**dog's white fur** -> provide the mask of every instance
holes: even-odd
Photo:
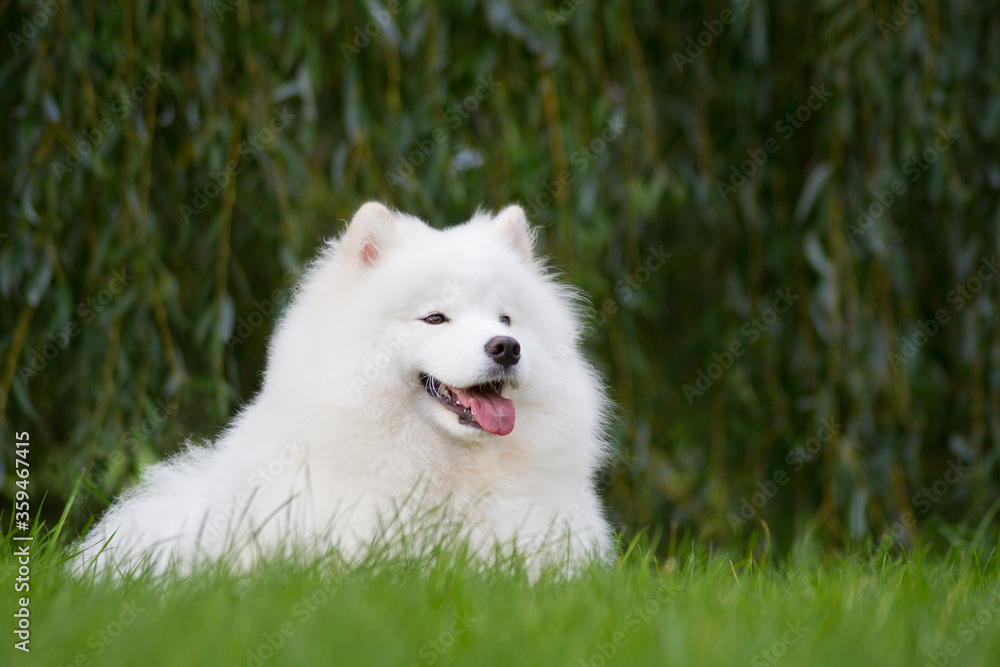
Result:
[[[309,268],[272,338],[262,389],[211,447],[190,446],[182,454],[146,469],[139,485],[119,498],[77,547],[74,570],[114,574],[148,568],[157,573],[178,565],[185,572],[202,562],[229,556],[243,568],[260,556],[277,557],[295,550],[324,551],[337,547],[348,559],[360,557],[375,542],[398,543],[427,516],[454,519],[473,550],[484,558],[515,548],[535,570],[549,564],[576,566],[610,557],[612,535],[594,488],[594,475],[606,460],[608,404],[598,377],[579,351],[580,324],[573,291],[556,281],[534,253],[534,236],[520,207],[510,206],[495,216],[479,213],[462,225],[438,232],[412,217],[371,202],[360,208],[346,230]],[[483,351],[486,341],[497,335],[513,336],[522,352],[502,393],[517,407],[513,432],[503,437],[463,423],[427,393],[419,378],[423,372],[459,388],[494,378],[498,365]],[[433,311],[445,314],[450,321],[436,326],[421,320]]]

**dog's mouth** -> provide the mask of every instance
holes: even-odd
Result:
[[[467,388],[458,388],[450,386],[427,374],[421,374],[420,379],[428,394],[438,401],[442,406],[458,415],[458,420],[460,424],[484,430],[495,435],[507,435],[513,430],[515,419],[515,410],[513,401],[500,395],[506,380],[500,379]]]

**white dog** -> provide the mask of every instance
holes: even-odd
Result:
[[[340,239],[333,241],[308,270],[272,337],[262,390],[210,447],[190,446],[182,454],[146,469],[139,485],[119,498],[77,547],[75,571],[120,574],[146,568],[158,573],[177,566],[183,573],[207,560],[230,558],[241,568],[258,558],[336,550],[354,560],[379,543],[421,549],[419,536],[433,527],[456,526],[473,552],[486,559],[515,549],[534,571],[550,564],[575,567],[611,557],[611,532],[594,488],[594,475],[606,461],[609,406],[596,373],[579,352],[580,325],[573,290],[557,282],[534,254],[533,235],[520,206],[510,206],[494,217],[480,213],[462,225],[438,232],[415,218],[370,202],[359,210]]]

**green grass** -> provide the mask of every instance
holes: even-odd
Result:
[[[31,654],[15,651],[12,630],[17,565],[9,532],[0,545],[0,615],[5,619],[0,664],[69,665],[457,665],[802,665],[1000,665],[1000,560],[995,549],[956,549],[940,557],[844,557],[822,563],[818,557],[802,555],[783,565],[729,556],[686,544],[662,562],[636,547],[611,571],[592,571],[567,582],[548,575],[532,586],[523,575],[478,568],[457,556],[425,564],[381,561],[347,569],[322,560],[299,566],[269,562],[249,575],[237,576],[215,569],[184,580],[158,581],[142,578],[117,585],[69,579],[60,568],[65,537],[35,526],[30,580]]]

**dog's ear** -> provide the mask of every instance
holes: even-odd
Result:
[[[527,221],[525,213],[519,205],[510,205],[499,212],[496,217],[494,223],[505,238],[522,256],[526,262],[533,261],[534,243],[534,233]]]
[[[380,203],[368,202],[359,209],[347,227],[343,243],[343,251],[346,256],[365,268],[375,265],[393,242],[397,233],[395,220],[390,210]]]

